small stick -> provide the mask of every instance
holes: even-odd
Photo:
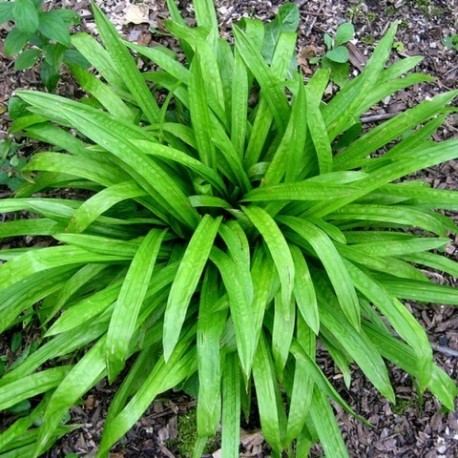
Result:
[[[391,113],[383,113],[374,115],[362,116],[359,120],[363,123],[375,122],[392,118],[399,114],[399,112],[393,112]]]
[[[452,349],[448,347],[442,346],[435,344],[431,344],[432,348],[436,351],[445,355],[453,357],[458,357],[458,351]]]
[[[305,34],[306,38],[307,36],[308,38],[311,33],[316,22],[318,16],[320,15],[324,5],[321,3],[319,7],[317,12],[312,16],[314,16],[310,25],[308,29]],[[311,15],[313,14],[307,13]]]

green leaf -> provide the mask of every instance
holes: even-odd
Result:
[[[271,112],[279,129],[283,131],[286,126],[286,122],[289,117],[289,110],[285,95],[281,87],[277,83],[272,73],[272,71],[267,65],[260,53],[246,35],[246,34],[236,27],[234,29],[234,35],[236,39],[236,47],[248,67],[254,75],[261,87],[264,96]]]
[[[51,11],[53,17],[57,20],[63,21],[67,26],[75,25],[80,23],[80,17],[76,11],[70,9],[60,8],[59,9],[55,9]]]
[[[50,64],[46,61],[43,61],[41,65],[40,76],[44,84],[48,91],[52,92],[56,89],[60,76],[58,70],[54,66]]]
[[[355,34],[355,30],[353,24],[349,23],[350,22],[345,22],[340,25],[337,29],[335,37],[335,46],[337,47],[342,44],[346,43],[353,39]]]
[[[310,416],[321,443],[327,456],[335,458],[348,458],[349,456],[338,425],[333,412],[328,401],[320,390],[316,387],[315,387],[310,408]]]
[[[40,33],[51,40],[53,40],[67,47],[71,45],[70,39],[70,35],[67,23],[63,22],[61,16],[60,10],[55,10],[39,14],[39,25],[38,29]]]
[[[298,28],[300,20],[300,14],[299,9],[295,3],[288,3],[287,4],[281,5],[275,18],[265,26],[264,42],[262,48],[262,53],[267,62],[270,64],[272,60],[277,42],[281,33],[289,32],[290,33],[296,32]]]
[[[214,36],[215,39],[218,35],[218,25],[216,13],[215,6],[212,0],[194,0],[193,4],[195,11],[197,23],[198,26],[209,29]]]
[[[256,346],[256,341],[250,313],[252,306],[252,300],[247,289],[248,280],[244,280],[237,275],[237,265],[233,260],[214,247],[211,253],[210,259],[217,267],[220,273],[229,297],[231,316],[234,326],[234,331],[241,365],[247,380],[249,376]]]
[[[36,454],[39,455],[44,449],[59,425],[69,408],[85,393],[101,379],[105,372],[104,349],[105,339],[102,338],[77,362],[65,376],[56,389],[52,394],[47,406],[45,412],[36,443]]]
[[[117,89],[125,90],[125,84],[123,79],[113,61],[110,55],[98,42],[94,37],[86,33],[78,33],[71,36],[71,43],[82,56],[95,67],[100,74],[105,78],[110,85]]]
[[[296,272],[294,290],[294,296],[296,300],[299,311],[307,324],[313,331],[317,335],[319,331],[319,313],[315,290],[310,274],[308,266],[304,255],[298,247],[294,245],[290,247],[293,258]]]
[[[224,359],[222,389],[223,396],[222,419],[222,452],[225,458],[239,458],[240,438],[240,423],[241,401],[241,380],[237,357],[236,353],[226,354]]]
[[[36,64],[41,54],[41,51],[37,49],[29,49],[22,52],[17,58],[14,64],[15,71],[21,71],[25,69],[29,68]]]
[[[195,135],[199,157],[203,164],[211,167],[215,167],[215,149],[211,139],[210,133],[207,127],[210,123],[210,115],[204,81],[202,75],[201,61],[199,53],[197,53],[191,65],[191,78],[189,90],[190,102],[190,111],[192,124]]]
[[[0,410],[4,410],[13,406],[27,399],[47,391],[57,386],[70,370],[71,366],[63,366],[49,369],[48,369],[20,379],[20,380],[9,383],[0,387]]]
[[[337,47],[331,50],[326,53],[325,57],[334,62],[343,64],[344,63],[348,62],[349,58],[349,54],[347,48],[343,46],[337,46]]]
[[[291,299],[294,286],[295,271],[293,259],[289,248],[284,236],[276,223],[268,213],[260,207],[252,206],[243,208],[244,214],[246,214],[263,238],[271,255],[277,270],[281,285],[282,295],[282,300],[284,304],[289,304]]]
[[[263,434],[265,438],[276,452],[280,453],[282,449],[282,440],[286,427],[286,417],[277,382],[273,365],[272,356],[270,352],[264,335],[261,335],[257,351],[254,359],[253,368],[253,377],[255,385],[258,402],[258,406]]]
[[[14,2],[8,1],[3,1],[1,2],[0,3],[0,24],[3,24],[13,19],[14,14],[13,13]]]
[[[302,219],[293,217],[283,216],[278,218],[280,222],[284,223],[292,229],[311,245],[323,265],[336,293],[340,305],[345,315],[349,321],[357,330],[360,326],[360,319],[359,302],[349,274],[337,250],[331,240],[326,233],[316,226]]]
[[[31,38],[32,34],[28,33],[21,32],[16,26],[8,34],[5,40],[4,45],[4,51],[6,55],[11,56],[15,55],[22,50],[24,46],[28,43]]]
[[[88,60],[78,51],[74,49],[66,49],[63,54],[62,59],[65,64],[70,65],[76,65],[85,69],[89,68],[90,64]]]
[[[72,73],[84,90],[95,97],[107,110],[111,114],[121,121],[130,122],[134,122],[134,113],[115,92],[111,87],[103,83],[93,75],[85,70],[81,66],[77,66],[70,64],[69,66]]]
[[[120,38],[115,28],[104,15],[98,6],[93,4],[93,10],[98,30],[110,56],[117,66],[123,68],[121,75],[125,83],[150,123],[154,123],[158,121],[160,116],[160,111],[156,101],[152,95],[140,73],[132,57]]]
[[[144,238],[134,257],[124,280],[116,303],[113,312],[107,334],[106,350],[107,354],[107,368],[109,380],[113,381],[123,368],[128,356],[129,347],[135,329],[138,316],[145,297],[157,258],[165,233],[153,228]]]
[[[355,189],[348,186],[322,184],[311,180],[309,181],[306,180],[301,182],[279,184],[277,185],[268,185],[257,188],[249,192],[243,197],[243,201],[253,202],[286,201],[284,202],[297,201],[308,201],[333,200],[338,196],[350,195]]]
[[[275,299],[274,304],[274,321],[272,331],[272,351],[276,372],[278,374],[283,374],[289,355],[290,347],[295,329],[296,317],[296,309],[294,297],[291,299],[290,303],[285,303],[278,294]]]
[[[333,156],[330,141],[324,120],[321,111],[321,99],[324,92],[329,81],[329,69],[320,69],[314,75],[306,87],[307,124],[310,131],[312,141],[315,147],[320,171],[321,175],[332,171]]]
[[[199,436],[204,437],[215,436],[221,416],[221,384],[222,374],[220,348],[220,340],[226,323],[227,315],[226,311],[214,312],[213,307],[219,298],[217,277],[214,270],[207,269],[202,288],[199,309],[197,332],[197,346],[199,386],[197,412],[197,428]]]
[[[106,453],[110,447],[116,443],[136,422],[156,397],[160,393],[177,386],[180,382],[189,377],[195,372],[197,358],[195,352],[194,346],[190,345],[191,338],[195,337],[195,328],[192,328],[180,341],[166,364],[162,356],[147,377],[144,382],[135,395],[121,412],[108,423],[106,424],[99,449],[99,454]]]
[[[345,263],[356,286],[372,303],[374,303],[381,312],[389,321],[393,328],[414,350],[418,357],[418,367],[417,372],[422,390],[429,384],[433,362],[431,346],[426,334],[423,329],[406,307],[397,300],[389,295],[383,287],[367,275],[348,262]]]
[[[335,312],[336,301],[331,291],[325,287],[324,283],[320,279],[320,284],[321,288],[317,288],[318,299],[320,308],[320,316],[322,325],[321,330],[325,337],[329,333],[333,335],[345,350],[355,361],[374,386],[388,399],[392,402],[395,402],[395,395],[388,374],[385,364],[380,354],[362,329],[356,331],[352,325],[342,316],[338,316]]]
[[[185,320],[187,309],[198,284],[213,245],[219,226],[221,222],[221,218],[213,219],[210,215],[205,215],[202,219],[194,233],[187,247],[182,259],[176,276],[171,288],[164,317],[164,335],[163,339],[164,353],[165,360],[168,361],[179,339],[181,329]]]
[[[13,13],[15,24],[18,30],[22,32],[27,34],[31,34],[35,33],[38,28],[39,24],[39,16],[38,11],[32,0],[15,0],[13,8]]]

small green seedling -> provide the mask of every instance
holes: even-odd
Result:
[[[0,142],[0,186],[6,186],[12,191],[16,190],[23,181],[20,171],[27,161],[18,155],[21,145],[10,139],[7,139]]]
[[[322,67],[331,69],[331,79],[342,88],[348,80],[349,70],[349,53],[346,44],[354,38],[355,32],[354,27],[350,22],[345,22],[340,25],[337,30],[334,38],[326,32],[324,36],[324,40],[327,50],[327,51],[323,57],[317,57],[310,59],[310,64],[316,64],[321,63]]]
[[[444,38],[442,41],[443,45],[450,49],[452,49],[456,51],[458,51],[458,34],[454,34]]]
[[[4,51],[6,55],[17,56],[14,66],[16,71],[21,71],[32,67],[40,62],[40,76],[46,88],[50,91],[54,91],[60,78],[60,68],[62,63],[83,66],[87,66],[87,62],[78,51],[71,49],[70,28],[79,23],[80,19],[76,12],[62,8],[44,12],[42,5],[44,0],[17,0],[13,1],[0,1],[0,25],[11,21],[15,24],[8,34],[4,42]]]

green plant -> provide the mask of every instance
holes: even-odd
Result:
[[[324,34],[324,40],[327,50],[327,51],[323,57],[317,57],[310,59],[310,63],[314,64],[321,63],[322,68],[329,68],[331,72],[331,79],[342,88],[347,83],[350,69],[348,62],[349,60],[349,53],[347,47],[344,45],[354,38],[355,32],[354,27],[350,22],[345,22],[338,27],[334,39],[327,33]]]
[[[405,50],[405,46],[403,42],[399,41],[394,41],[393,45],[393,49],[398,52],[403,52]]]
[[[49,236],[55,245],[31,249],[3,249],[0,254],[0,307],[2,332],[30,316],[43,327],[44,339],[38,349],[0,378],[0,407],[2,411],[30,398],[34,409],[0,434],[0,452],[37,457],[65,432],[59,421],[100,379],[122,380],[109,410],[98,453],[101,458],[132,426],[160,393],[198,378],[196,458],[221,423],[223,457],[238,457],[240,416],[250,412],[251,389],[255,391],[262,430],[275,458],[295,441],[295,456],[306,457],[312,444],[320,440],[327,455],[338,458],[348,455],[329,401],[354,414],[317,365],[314,354],[318,341],[327,349],[349,385],[351,378],[350,364],[355,363],[382,395],[395,402],[384,358],[410,373],[420,394],[428,388],[448,410],[454,409],[456,383],[434,363],[428,336],[401,300],[458,305],[457,290],[430,282],[420,265],[457,275],[457,263],[433,252],[449,243],[448,233],[457,231],[452,221],[434,209],[458,210],[457,192],[432,189],[422,182],[403,178],[457,156],[457,139],[435,143],[430,138],[454,108],[448,108],[458,91],[438,95],[362,134],[358,117],[390,94],[432,78],[409,72],[421,59],[408,56],[385,69],[397,27],[393,25],[375,49],[363,72],[323,105],[322,97],[329,80],[329,69],[319,69],[307,84],[291,65],[296,36],[289,31],[277,35],[271,65],[263,58],[264,28],[259,20],[246,20],[234,30],[235,46],[219,38],[216,15],[211,0],[194,0],[198,28],[187,27],[173,0],[168,1],[172,19],[166,27],[181,42],[188,59],[184,65],[161,47],[148,48],[122,41],[97,6],[93,9],[103,46],[86,33],[73,36],[72,43],[95,67],[102,79],[77,67],[74,73],[88,94],[83,103],[50,94],[18,90],[28,112],[15,120],[11,129],[50,145],[50,151],[35,154],[25,169],[38,175],[18,189],[17,198],[0,200],[0,212],[28,211],[40,218],[0,224],[0,237],[31,235]],[[68,198],[43,197],[44,190],[57,189],[89,191],[93,196],[84,200],[72,192]],[[153,62],[161,69],[141,74],[129,50]],[[167,93],[160,107],[153,95]]]
[[[87,66],[87,61],[75,50],[71,48],[69,28],[79,23],[79,16],[72,10],[61,8],[45,12],[42,8],[43,0],[16,0],[0,2],[0,24],[10,21],[14,21],[14,26],[8,34],[4,43],[4,52],[8,55],[13,56],[17,55],[14,65],[15,70],[19,71],[32,67],[40,61],[40,76],[46,88],[50,91],[54,91],[60,78],[60,68],[62,63],[83,66]]]
[[[21,170],[26,164],[26,159],[17,154],[21,147],[21,145],[10,139],[0,141],[0,185],[6,186],[11,190],[16,190],[23,181]]]
[[[454,34],[444,38],[442,41],[443,45],[450,49],[455,49],[453,50],[458,51],[458,34]]]

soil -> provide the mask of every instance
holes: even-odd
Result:
[[[355,25],[356,35],[350,46],[352,74],[360,71],[376,43],[392,21],[399,20],[399,28],[393,58],[422,54],[425,58],[417,69],[434,76],[437,80],[399,92],[365,115],[367,122],[390,116],[440,92],[458,87],[458,51],[446,47],[441,40],[458,32],[458,5],[457,0],[350,0],[296,0],[302,16],[298,54],[299,62],[306,77],[314,69],[308,60],[314,56],[321,56],[325,51],[323,36],[325,32],[332,34],[340,23],[350,20]],[[399,369],[389,368],[398,401],[396,407],[381,397],[355,367],[350,389],[346,389],[342,376],[322,350],[319,354],[319,362],[336,387],[352,408],[372,422],[373,428],[366,427],[336,407],[337,415],[351,457],[384,458],[458,458],[458,413],[441,411],[439,403],[427,394],[420,400],[409,377]],[[171,392],[158,399],[113,451],[110,458],[171,457],[189,457],[182,443],[191,441],[194,403],[192,398],[181,392]],[[64,438],[48,453],[47,457],[63,457],[70,453],[93,458],[99,440],[107,407],[115,389],[103,382],[86,396],[81,405],[72,409],[71,420],[83,426]],[[147,44],[157,41],[170,46],[175,45],[167,36],[158,38],[154,31],[164,31],[163,22],[168,16],[164,0],[148,0],[140,2],[133,0],[96,0],[127,39]],[[416,304],[407,304],[426,328],[435,349],[435,360],[455,379],[458,374],[458,315],[454,309],[433,305],[425,307]],[[0,39],[0,139],[6,137],[10,121],[6,113],[7,102],[16,88],[42,88],[37,71],[14,72],[12,60],[3,54]],[[216,4],[222,32],[229,35],[231,24],[246,16],[270,20],[284,0],[218,0]],[[452,161],[424,171],[417,175],[438,188],[458,189],[458,161]],[[265,457],[270,455],[255,422],[243,426],[241,457]],[[44,3],[50,8],[60,5],[78,11],[82,18],[81,28],[96,33],[88,0],[57,0]],[[437,140],[456,136],[458,131],[456,118],[451,117],[437,135]],[[76,86],[67,76],[58,87],[58,93],[72,96]],[[11,334],[0,337],[0,355],[12,356],[10,344]],[[180,6],[188,20],[192,22],[192,8],[188,1],[180,1]],[[447,246],[447,255],[458,259],[457,238]],[[433,273],[437,282],[455,285],[457,280]],[[207,456],[220,457],[215,443]],[[315,446],[311,457],[323,456],[321,449]],[[9,190],[0,187],[0,197],[9,196]],[[0,28],[0,38],[4,38],[7,30]]]

